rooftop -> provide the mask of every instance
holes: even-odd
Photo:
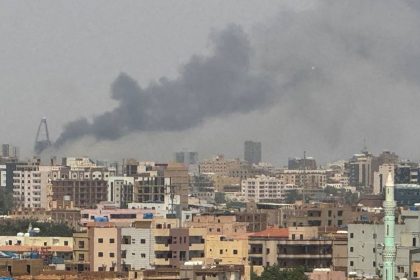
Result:
[[[269,238],[273,237],[276,238],[288,238],[289,236],[289,232],[288,228],[267,228],[266,230],[254,233],[249,235],[250,238],[256,237]]]

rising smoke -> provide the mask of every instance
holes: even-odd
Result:
[[[260,75],[252,73],[250,63],[252,52],[247,36],[239,26],[231,25],[222,32],[211,36],[214,47],[214,54],[208,57],[193,56],[187,64],[182,68],[179,78],[172,80],[163,78],[145,88],[140,87],[135,80],[125,73],[121,73],[112,85],[112,98],[120,103],[116,109],[95,117],[91,123],[85,118],[69,123],[65,126],[64,131],[56,142],[56,147],[85,136],[93,136],[98,140],[115,140],[133,131],[173,131],[184,130],[196,126],[208,118],[217,117],[239,112],[245,113],[269,105],[274,96],[269,81]]]
[[[274,134],[282,133],[287,140],[284,144],[292,150],[309,141],[320,154],[341,150],[346,152],[361,144],[363,137],[379,146],[409,150],[417,147],[415,139],[420,135],[414,127],[420,126],[418,109],[420,85],[420,7],[415,1],[365,0],[338,1],[332,0],[298,2],[311,4],[284,8],[275,18],[255,27],[252,33],[246,34],[237,26],[232,25],[221,32],[211,35],[213,54],[207,57],[195,55],[182,69],[178,79],[172,80],[163,78],[144,89],[126,74],[121,74],[112,85],[112,97],[119,102],[117,108],[96,117],[91,121],[83,119],[67,124],[55,145],[59,146],[85,136],[92,136],[98,140],[115,140],[133,131],[179,131],[194,127],[212,118],[219,119],[234,113],[256,112],[265,108],[269,112],[265,119],[261,118],[261,128],[267,128],[262,123],[269,123],[270,129],[261,130],[257,127],[255,131],[262,140],[272,138]]]

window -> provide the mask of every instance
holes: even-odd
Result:
[[[352,247],[350,247],[350,252],[353,252],[354,250],[354,248]]]
[[[83,249],[85,244],[84,245],[84,241],[78,241],[78,247],[81,249]]]
[[[109,242],[111,243],[115,243],[115,239],[110,239]]]
[[[115,254],[114,253],[110,253],[109,255],[111,258],[115,257]]]
[[[373,261],[373,267],[376,267],[376,263],[377,262]]]
[[[141,258],[146,258],[146,254],[142,253],[141,256]]]
[[[238,250],[233,250],[233,254],[236,255],[238,254]]]
[[[373,248],[373,253],[377,252],[376,251],[376,248]]]
[[[417,277],[418,276],[417,272],[413,272],[413,277]]]
[[[341,217],[343,214],[343,210],[342,212],[341,210],[337,212],[337,216]]]
[[[397,266],[398,273],[404,273],[404,266]]]
[[[103,243],[103,238],[99,238],[98,241],[98,243]]]
[[[332,211],[330,209],[328,212],[328,217],[331,217],[332,213]]]
[[[103,252],[98,252],[98,257],[103,257]]]
[[[350,233],[350,238],[353,238],[354,236],[354,234],[352,233]]]
[[[268,248],[266,248],[266,254],[269,254],[270,253],[270,249]]]
[[[84,254],[79,254],[78,260],[80,261],[84,261]]]
[[[350,261],[350,266],[354,266],[354,262],[352,261]]]
[[[300,234],[300,240],[303,240],[303,234]]]
[[[223,250],[221,248],[220,253],[221,254],[223,254]]]
[[[143,244],[147,243],[146,242],[146,240],[145,239],[141,239],[140,243]]]
[[[295,240],[295,234],[292,234],[292,240]]]
[[[67,246],[68,246],[68,241],[64,241],[64,245]]]
[[[416,238],[414,237],[412,241],[412,246],[415,247],[416,247]]]

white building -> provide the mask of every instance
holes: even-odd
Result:
[[[48,194],[47,186],[49,182],[49,179],[51,168],[50,166],[46,166],[32,165],[18,165],[13,173],[13,197],[15,204],[16,208],[47,208],[48,204],[47,200]]]
[[[121,245],[121,258],[122,266],[124,271],[147,269],[152,269],[151,263],[152,264],[154,260],[154,236],[152,235],[151,224],[153,222],[144,220],[135,222],[131,228],[122,228],[121,231],[122,242]]]
[[[134,177],[122,176],[112,176],[108,178],[108,200],[117,204],[121,207],[125,206],[133,201],[133,193]]]
[[[271,177],[263,175],[259,175],[253,178],[249,178],[242,180],[241,186],[242,194],[246,200],[258,202],[262,200],[281,200],[286,198],[287,192],[297,187],[291,185],[287,185],[284,180],[275,177]]]
[[[1,188],[5,188],[6,186],[6,165],[0,165],[0,186]]]
[[[393,164],[384,164],[379,166],[379,170],[374,172],[373,185],[373,194],[378,194],[382,193],[382,191],[385,185],[386,179],[387,178],[389,173],[391,173],[391,174],[394,179],[395,167]]]

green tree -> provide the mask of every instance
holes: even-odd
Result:
[[[305,275],[303,267],[301,267],[290,269],[282,269],[277,265],[273,265],[275,266],[270,266],[265,268],[261,275],[262,276],[258,276],[254,273],[252,274],[251,279],[254,280],[306,280],[309,278]]]
[[[296,190],[292,190],[288,192],[286,198],[285,197],[285,202],[291,204],[291,203],[295,203],[296,200],[301,200],[303,199],[303,195]]]
[[[30,223],[31,223],[33,228],[40,228],[40,232],[37,236],[47,236],[51,237],[56,236],[67,237],[71,237],[74,231],[65,224],[52,223],[44,222],[38,222],[35,220],[12,220],[8,219],[0,221],[0,236],[11,236],[15,235],[19,232],[23,232],[26,233]]]

